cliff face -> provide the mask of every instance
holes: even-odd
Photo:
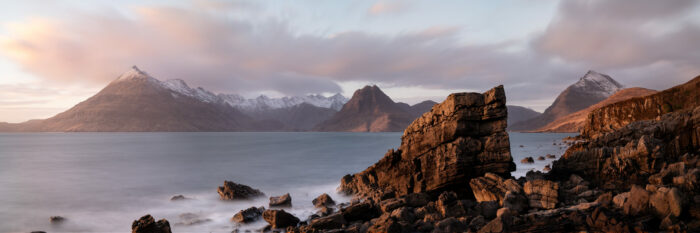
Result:
[[[516,169],[512,160],[508,135],[505,130],[507,114],[505,93],[501,85],[482,94],[474,93],[460,93],[452,94],[443,102],[433,107],[431,111],[424,114],[407,127],[402,138],[401,146],[396,150],[390,150],[379,162],[359,173],[343,177],[341,184],[341,191],[367,196],[379,195],[390,192],[400,195],[411,193],[426,192],[434,194],[447,190],[451,190],[471,194],[468,181],[472,178],[482,176],[488,171],[510,178],[510,172]]]
[[[595,137],[601,133],[610,132],[623,127],[633,122],[645,120],[654,119],[664,114],[686,109],[691,109],[700,103],[700,75],[686,83],[663,91],[656,94],[627,100],[608,105],[604,107],[594,110],[589,114],[584,127],[582,131],[582,135],[588,137]]]

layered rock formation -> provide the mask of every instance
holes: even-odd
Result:
[[[482,94],[476,93],[453,93],[443,102],[433,107],[431,112],[426,113],[411,124],[403,133],[401,146],[396,150],[390,150],[379,162],[360,173],[343,177],[340,187],[342,191],[363,196],[380,196],[387,193],[393,193],[397,195],[424,192],[436,194],[446,190],[453,190],[463,194],[470,194],[469,179],[481,176],[488,171],[508,178],[515,167],[510,152],[509,138],[505,130],[507,114],[505,93],[501,85]]]
[[[150,215],[146,215],[135,221],[132,224],[132,233],[171,233],[170,223],[165,219],[158,220],[156,223],[155,219]]]
[[[592,111],[586,121],[582,134],[587,137],[595,137],[601,133],[610,132],[621,128],[633,122],[647,120],[655,119],[660,116],[667,113],[690,109],[700,105],[700,76],[698,76],[688,82],[652,95],[627,100],[608,105],[604,107]]]
[[[246,199],[258,197],[265,195],[261,191],[252,188],[246,185],[240,184],[230,181],[225,181],[223,186],[219,186],[217,190],[221,200],[227,200]]]

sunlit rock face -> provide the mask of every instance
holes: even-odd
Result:
[[[399,196],[410,193],[427,192],[435,195],[445,191],[454,191],[460,194],[471,195],[469,180],[489,172],[505,177],[510,177],[510,172],[516,170],[510,152],[509,136],[505,130],[507,114],[505,92],[501,85],[482,94],[476,93],[453,93],[443,102],[433,107],[431,111],[424,114],[407,127],[403,134],[401,146],[396,150],[391,150],[378,162],[360,173],[345,176],[341,182],[341,190],[347,193],[359,194],[361,196],[376,196],[389,193]]]

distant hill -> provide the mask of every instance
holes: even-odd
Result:
[[[622,85],[607,75],[593,71],[589,71],[575,83],[566,88],[545,111],[541,115],[531,119],[515,123],[508,129],[515,131],[530,131],[538,129],[562,117],[586,108],[606,99],[614,93],[621,89]]]
[[[409,110],[413,107],[406,107],[406,104],[396,103],[384,93],[376,86],[365,86],[364,88],[357,90],[343,108],[332,117],[316,126],[313,130],[322,131],[338,131],[361,132],[378,132],[391,131],[398,132],[402,131],[415,119],[414,114]],[[416,108],[424,108],[426,104]]]
[[[604,100],[577,112],[561,117],[538,129],[535,131],[542,132],[579,132],[584,127],[586,118],[591,111],[613,103],[637,97],[650,95],[656,93],[656,91],[649,89],[635,87],[633,88],[629,88],[623,89],[610,96],[610,97]]]
[[[531,119],[537,117],[543,113],[541,113],[526,107],[512,105],[508,105],[507,108],[508,113],[507,122],[508,126],[510,126],[514,124],[522,121]]]

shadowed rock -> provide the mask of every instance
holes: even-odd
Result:
[[[235,183],[231,181],[225,181],[224,186],[219,186],[217,190],[220,196],[220,200],[227,200],[246,199],[258,197],[265,194],[258,190],[245,185]]]
[[[231,220],[238,223],[247,223],[255,221],[259,219],[262,215],[266,208],[262,207],[250,207],[250,208],[243,210],[240,211],[233,216]]]
[[[264,220],[270,224],[272,228],[278,229],[279,228],[285,228],[291,226],[296,226],[300,221],[298,218],[291,214],[290,214],[283,210],[265,210],[262,215]]]
[[[331,206],[335,205],[335,201],[327,194],[325,193],[312,200],[312,203],[315,207],[320,208],[326,206]]]
[[[280,196],[276,196],[270,197],[269,207],[291,207],[292,205],[292,199],[289,193],[285,193],[287,194]]]
[[[132,223],[132,233],[172,233],[169,222],[165,219],[161,219],[156,222],[153,217],[149,214],[144,216],[137,220]]]

